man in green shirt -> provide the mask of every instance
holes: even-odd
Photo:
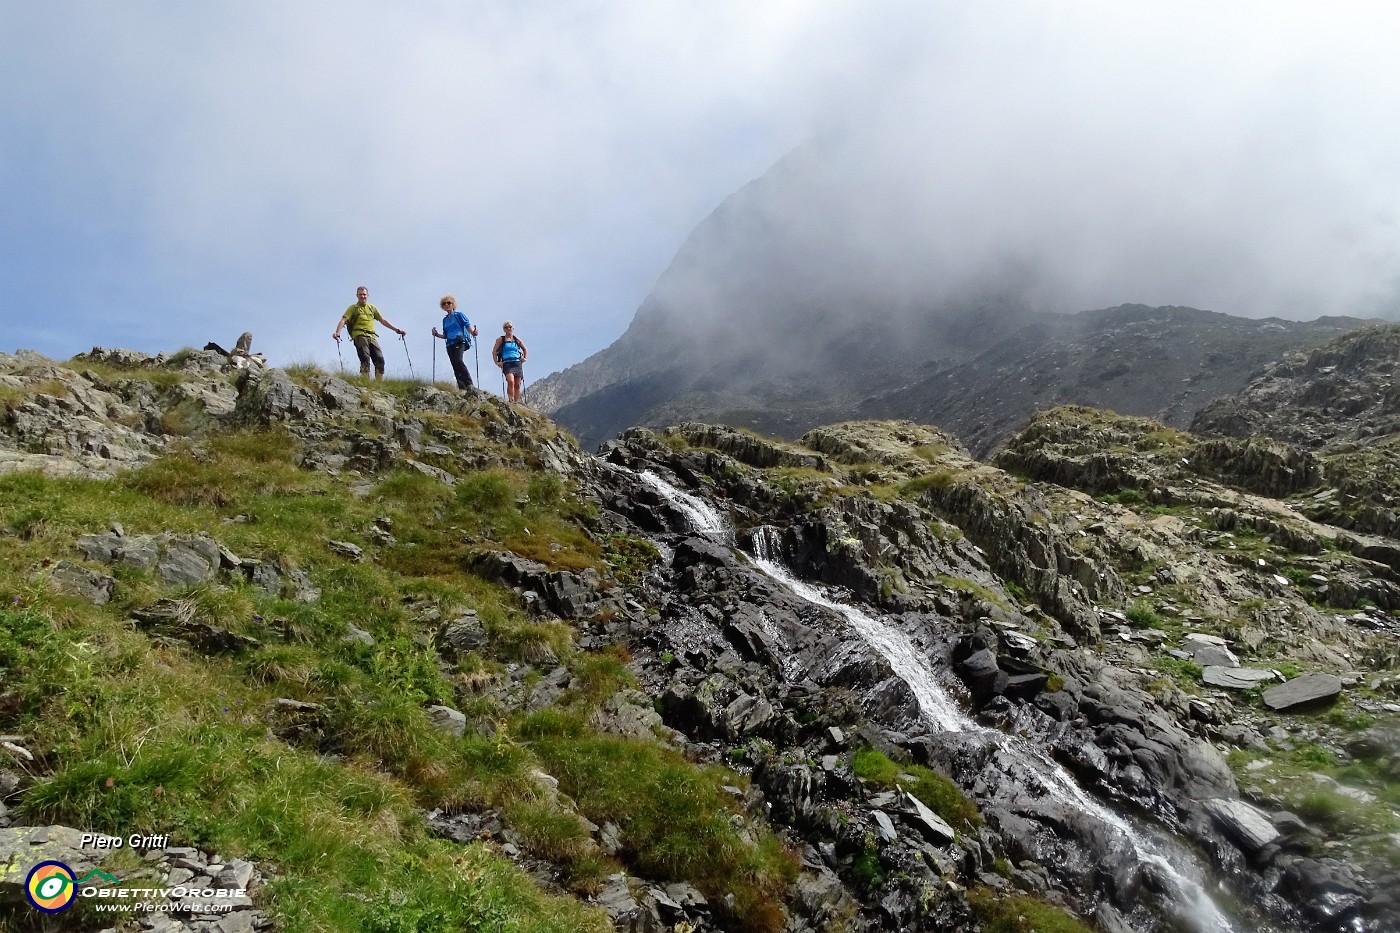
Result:
[[[346,309],[333,334],[333,339],[339,342],[341,329],[347,327],[360,361],[360,375],[367,376],[373,363],[376,379],[383,379],[386,362],[377,340],[374,321],[379,321],[402,336],[406,333],[383,317],[376,307],[368,303],[368,289],[361,285],[357,290],[357,302]]]

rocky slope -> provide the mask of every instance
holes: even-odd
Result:
[[[248,893],[229,914],[187,909],[163,929],[483,929],[768,930],[1399,930],[1400,542],[1381,529],[1345,528],[1302,514],[1326,480],[1312,454],[1277,441],[1196,437],[1150,420],[1066,406],[1040,415],[984,464],[947,432],[906,422],[850,422],[814,429],[791,445],[705,424],[628,432],[588,457],[545,420],[485,397],[462,398],[425,385],[356,385],[315,371],[228,373],[199,353],[165,359],[98,351],[64,365],[28,355],[1,358],[0,515],[4,625],[0,632],[0,900],[12,904],[41,827],[45,855],[80,861],[60,844],[74,831],[150,830],[193,852],[185,869],[163,847],[145,861],[155,882],[215,879],[236,859]],[[334,876],[277,824],[295,820],[343,855]],[[311,775],[323,791],[296,810],[277,781],[281,772]],[[0,922],[37,927],[30,908],[0,905]],[[364,869],[342,835],[363,824]],[[148,730],[123,729],[120,713],[140,708]],[[278,818],[244,821],[275,800]]]
[[[1400,326],[1381,325],[1352,332],[1308,353],[1295,353],[1268,368],[1236,396],[1222,398],[1199,412],[1191,429],[1203,434],[1227,437],[1269,437],[1303,449],[1323,488],[1303,504],[1306,514],[1344,526],[1396,536],[1400,531],[1400,399],[1394,376],[1400,363]]]

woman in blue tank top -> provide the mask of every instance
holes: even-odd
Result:
[[[513,323],[508,320],[503,323],[504,334],[498,338],[493,348],[493,359],[501,369],[506,383],[508,402],[518,402],[522,401],[523,365],[528,352],[524,344],[514,334]]]

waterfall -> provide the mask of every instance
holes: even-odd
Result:
[[[753,532],[751,563],[798,598],[837,613],[849,623],[853,631],[883,658],[912,691],[928,724],[939,731],[964,734],[987,743],[996,743],[1020,756],[1041,786],[1037,789],[1095,818],[1143,864],[1150,865],[1172,892],[1162,902],[1191,933],[1237,933],[1235,928],[1205,890],[1198,878],[1204,875],[1195,856],[1184,845],[1157,832],[1144,832],[1085,791],[1064,768],[1025,740],[984,727],[972,720],[940,686],[931,666],[905,634],[856,607],[827,597],[819,588],[797,578],[780,562],[775,530],[765,526]],[[679,489],[648,470],[639,477],[658,492],[682,514],[693,532],[730,542],[734,538],[727,522],[709,503]]]

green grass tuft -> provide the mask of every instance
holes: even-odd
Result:
[[[982,823],[982,817],[974,802],[967,798],[949,778],[929,768],[914,764],[905,765],[894,762],[881,752],[868,747],[856,749],[853,761],[853,770],[858,777],[879,785],[889,787],[899,786],[912,794],[952,826],[964,830],[974,828]]]

